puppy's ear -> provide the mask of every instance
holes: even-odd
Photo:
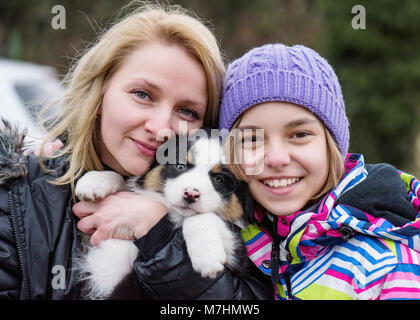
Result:
[[[137,176],[131,177],[127,180],[127,189],[130,191],[135,191],[139,189],[144,189],[158,192],[161,191],[162,184],[161,179],[161,174],[162,166],[160,165],[155,166],[145,174],[141,177]]]
[[[242,206],[244,214],[243,216],[243,220],[249,223],[253,223],[255,219],[254,217],[254,213],[255,207],[254,200],[251,195],[248,189],[248,185],[245,181],[240,181],[238,186],[234,193],[235,193],[239,200]]]
[[[143,176],[141,180],[139,181],[144,189],[157,192],[162,192],[163,185],[162,176],[162,171],[163,167],[162,165],[158,165],[151,170]]]
[[[244,208],[243,208],[241,203],[236,194],[231,194],[228,202],[224,207],[223,215],[225,219],[227,219],[231,221],[236,221],[240,219],[243,219],[244,212]]]

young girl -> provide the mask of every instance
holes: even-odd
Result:
[[[241,232],[247,246],[249,256],[262,272],[271,277],[277,299],[405,299],[420,298],[420,222],[418,218],[420,207],[420,184],[414,177],[402,172],[387,164],[365,165],[362,154],[348,154],[349,140],[349,127],[339,82],[331,66],[313,50],[299,45],[291,47],[280,44],[269,44],[252,50],[229,65],[220,112],[220,129],[231,129],[229,140],[240,163],[232,165],[234,170],[248,181],[250,190],[257,204],[252,223]]]

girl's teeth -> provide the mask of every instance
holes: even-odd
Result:
[[[271,187],[277,188],[280,187],[285,187],[295,183],[301,179],[297,178],[289,178],[287,179],[269,179],[263,180],[263,183]]]

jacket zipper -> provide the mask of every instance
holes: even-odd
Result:
[[[290,274],[286,273],[282,276],[284,276],[285,281],[288,292],[288,294],[289,298],[294,300],[295,299],[293,295],[292,296],[291,285],[290,278]]]
[[[272,236],[273,240],[272,247],[271,255],[272,265],[272,269],[271,276],[273,284],[276,285],[279,283],[279,276],[278,272],[279,272],[280,250],[280,238],[276,229],[278,216],[273,216],[274,220],[272,223]]]
[[[24,264],[23,253],[21,239],[19,236],[17,225],[17,216],[16,218],[17,213],[14,209],[13,202],[13,196],[12,191],[8,191],[8,198],[10,214],[10,218],[14,235],[16,242],[16,247],[19,261],[18,262],[22,276],[23,290],[23,299],[30,299],[30,293],[28,283],[27,276]],[[17,203],[14,204],[17,205]]]
[[[272,265],[272,271],[271,276],[272,282],[275,286],[276,285],[280,282],[279,279],[279,275],[280,249],[280,238],[277,232],[277,228],[278,218],[279,217],[275,216],[272,225],[273,226],[272,231],[272,237],[273,239],[271,255]],[[283,274],[283,277],[285,281],[289,297],[293,298],[292,294],[291,293],[291,289],[290,274],[285,273],[287,274]]]

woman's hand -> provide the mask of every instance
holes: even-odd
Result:
[[[131,192],[118,192],[107,196],[103,200],[95,201],[82,201],[75,204],[72,209],[74,214],[80,219],[77,226],[79,230],[92,235],[90,241],[92,245],[97,245],[104,240],[111,238],[116,238],[129,240],[133,240],[141,237],[148,233],[151,228],[167,213],[167,209],[159,202],[145,196]]]
[[[62,142],[61,141],[57,139],[57,140],[50,142],[46,143],[44,146],[43,155],[49,156],[54,154],[57,151],[64,146]],[[40,152],[40,146],[36,146],[35,148],[30,148],[25,151],[25,154],[28,155],[33,154],[39,156]]]

